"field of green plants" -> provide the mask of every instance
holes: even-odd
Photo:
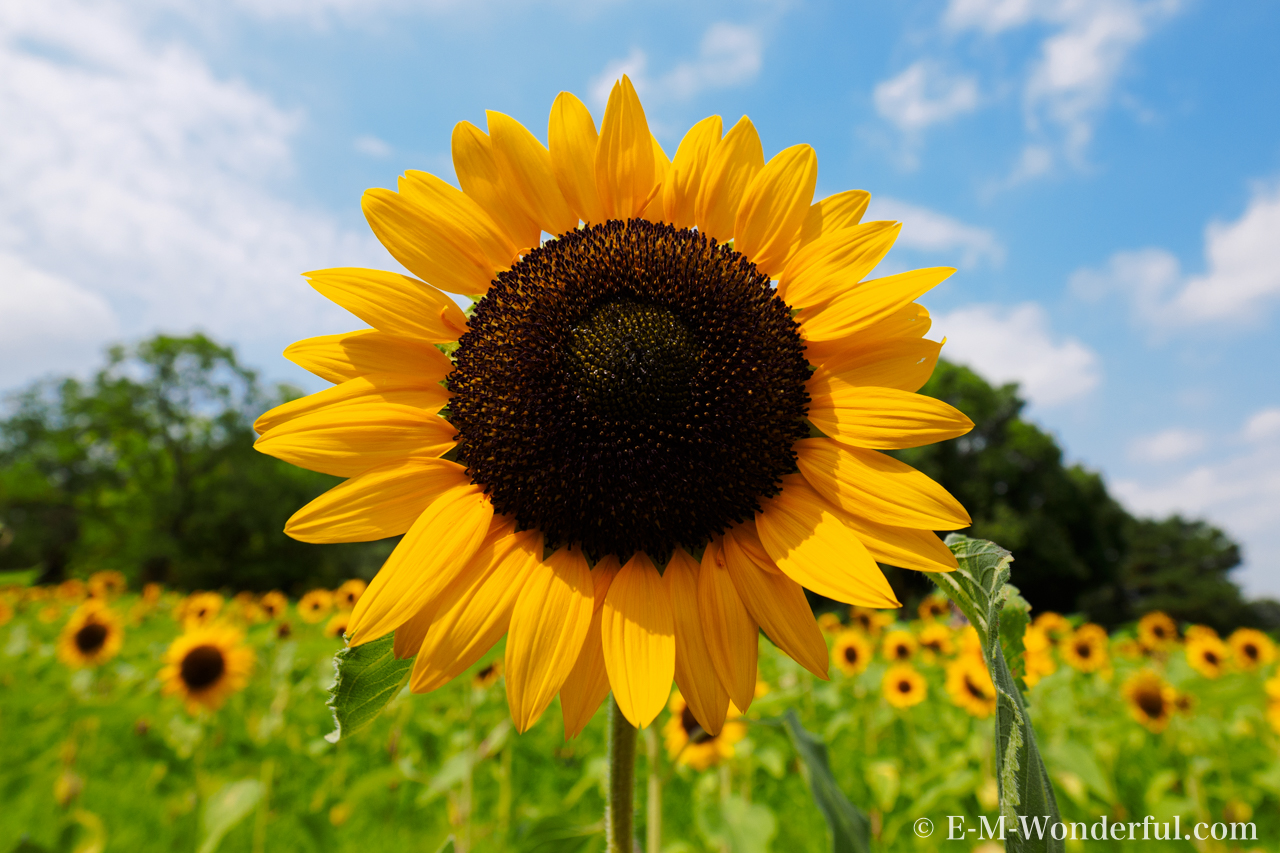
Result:
[[[452,835],[457,850],[566,851],[601,850],[606,716],[603,709],[578,739],[566,742],[556,703],[527,735],[515,735],[508,721],[498,647],[470,673],[431,695],[399,694],[372,725],[333,744],[325,738],[335,727],[325,700],[334,680],[333,655],[343,646],[330,613],[300,613],[296,601],[269,615],[254,595],[228,599],[208,623],[232,627],[255,658],[246,682],[213,711],[165,691],[161,673],[170,644],[192,626],[189,600],[173,592],[107,594],[105,606],[119,621],[122,643],[109,660],[80,666],[64,652],[66,626],[83,608],[79,591],[10,587],[0,594],[0,851],[12,851],[435,851]],[[810,773],[779,720],[789,708],[827,747],[835,783],[869,818],[874,850],[1003,849],[983,839],[947,840],[949,815],[963,816],[967,827],[998,814],[991,716],[983,716],[990,680],[959,678],[972,645],[953,609],[925,620],[910,612],[831,614],[821,618],[834,652],[830,682],[819,681],[761,639],[758,697],[742,719],[741,739],[707,748],[704,733],[683,731],[681,716],[665,714],[639,737],[637,835],[647,851],[828,851],[832,836],[810,790]],[[1240,656],[1240,644],[1195,630],[1153,648],[1134,627],[1092,641],[1073,624],[1041,620],[1028,634],[1029,707],[1064,820],[1094,823],[1104,814],[1111,821],[1253,822],[1256,842],[1067,841],[1067,849],[1280,850],[1280,686],[1268,639],[1255,660]],[[907,690],[890,668],[922,677]],[[931,819],[932,837],[917,837],[915,820]],[[1204,648],[1214,649],[1217,670],[1204,663]],[[1093,642],[1084,663],[1075,642]],[[1139,675],[1152,685],[1140,702]]]

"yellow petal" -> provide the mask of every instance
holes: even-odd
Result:
[[[484,541],[493,518],[493,508],[480,487],[468,484],[450,489],[435,500],[415,521],[356,604],[347,631],[353,646],[385,636],[425,608],[434,608],[434,597],[463,570]]]
[[[333,335],[315,337],[296,342],[285,349],[284,356],[295,364],[333,383],[338,383],[370,373],[416,373],[445,376],[452,370],[452,362],[432,342],[397,336],[371,329]],[[454,340],[465,331],[465,318],[454,303],[459,325],[449,340]]]
[[[756,539],[756,534],[749,523],[724,533],[723,545],[726,567],[747,610],[772,641],[789,656],[820,678],[827,679],[829,654],[824,637],[816,622],[802,586],[784,574],[766,571],[755,563],[738,543],[740,538],[748,540]]]
[[[955,570],[958,566],[955,556],[939,537],[930,530],[889,526],[872,521],[857,514],[837,509],[837,514],[862,542],[874,559],[879,563],[906,569],[931,572]]]
[[[416,692],[429,692],[446,684],[480,660],[508,630],[518,597],[541,554],[541,539],[531,531],[513,533],[508,530],[483,544],[461,576],[469,581],[466,585],[454,584],[439,597],[439,606],[421,644],[411,678],[411,689]]]
[[[508,701],[515,728],[522,733],[530,728],[561,689],[580,654],[591,622],[593,607],[593,578],[581,551],[560,548],[545,561],[534,563],[511,616],[505,659],[505,675]]]
[[[698,577],[698,610],[709,655],[716,673],[735,706],[744,712],[753,701],[757,676],[758,650],[758,626],[745,607],[726,567],[721,542],[718,538],[708,543],[704,552]]]
[[[851,385],[839,378],[825,373],[811,377],[805,385],[811,399],[808,416],[811,423],[828,436],[843,444],[873,449],[897,449],[922,446],[967,434],[973,427],[973,422],[958,410],[944,402],[925,395],[884,387]]]
[[[681,548],[677,546],[663,575],[671,599],[676,642],[675,665],[675,681],[691,712],[704,730],[714,736],[719,734],[728,712],[729,697],[716,672],[706,641],[698,610],[698,586],[699,564]]]
[[[816,593],[842,602],[877,608],[895,608],[900,606],[883,574],[858,538],[842,522],[825,499],[798,475],[783,476],[782,493],[764,502],[761,512],[756,514],[756,529],[765,550],[783,572],[793,580]]]
[[[362,199],[362,208],[374,234],[395,259],[416,276],[446,292],[470,295],[485,293],[496,273],[509,267],[516,254],[516,248],[498,225],[476,204],[475,211],[488,221],[494,235],[499,235],[511,250],[505,261],[491,260],[472,236],[455,220],[438,210],[429,208],[403,194],[380,188],[367,190]],[[460,191],[454,190],[461,198],[466,198]]]
[[[675,668],[675,640],[672,607],[667,587],[651,560],[642,552],[637,552],[623,567],[610,585],[602,612],[601,634],[606,667],[615,700],[624,717],[636,727],[648,726],[664,708],[669,700]]]
[[[590,721],[611,689],[605,662],[601,634],[603,604],[612,581],[620,569],[616,556],[610,555],[602,559],[592,570],[594,589],[593,615],[584,645],[574,666],[560,691],[560,698],[566,739],[576,737]]]
[[[299,541],[319,543],[373,541],[402,534],[410,528],[416,518],[444,491],[470,482],[463,465],[437,458],[410,458],[374,468],[346,481],[313,500],[295,513],[285,525],[286,534]]]
[[[464,240],[467,246],[477,248],[481,257],[494,270],[504,269],[514,260],[516,251],[525,247],[515,245],[511,238],[475,200],[435,175],[409,169],[397,182],[399,191],[408,201],[416,205],[430,218],[439,222]]]
[[[595,161],[596,182],[605,219],[628,219],[639,215],[647,204],[656,182],[652,137],[641,103],[629,78],[625,74],[611,91],[602,123]]]
[[[802,308],[797,317],[801,324],[802,335],[808,341],[819,341],[843,338],[858,332],[892,316],[906,305],[954,273],[953,268],[930,268],[910,271],[878,279],[863,282],[838,294],[822,305]]]
[[[353,477],[373,468],[413,456],[441,456],[454,446],[455,428],[438,415],[416,408],[388,403],[345,406],[304,415],[282,423],[258,438],[254,446],[259,451],[307,469],[342,477]]]
[[[439,290],[421,281],[395,273],[359,268],[335,268],[304,273],[312,287],[329,299],[352,313],[379,331],[386,334],[419,339],[426,343],[454,341],[466,327],[466,319],[454,301]]]
[[[954,530],[970,526],[972,520],[959,502],[928,476],[883,453],[844,446],[828,438],[812,438],[799,441],[794,446],[800,471],[811,484],[830,501],[845,510],[883,524],[932,530]]]
[[[717,144],[710,157],[695,204],[696,226],[706,235],[723,243],[733,239],[738,209],[747,187],[764,166],[763,150],[757,132],[748,117],[744,116]]]
[[[799,246],[803,247],[819,237],[839,230],[857,225],[867,209],[870,199],[870,194],[863,190],[848,190],[828,197],[812,205],[809,209],[800,231]]]
[[[540,245],[541,228],[525,206],[513,197],[513,188],[507,184],[495,154],[493,142],[487,134],[469,122],[460,122],[455,126],[452,136],[452,159],[459,183],[466,195],[477,202],[502,228],[516,247],[531,248]]]
[[[833,352],[811,376],[811,382],[820,383],[827,377],[836,377],[849,385],[888,387],[910,392],[918,391],[929,379],[936,365],[942,343],[924,339],[905,337]]]
[[[695,205],[712,152],[722,137],[722,118],[714,114],[695,124],[686,134],[679,145],[670,170],[663,186],[662,195],[665,220],[678,228],[692,228],[696,224]]]
[[[598,135],[595,123],[587,107],[575,96],[568,92],[561,92],[554,102],[549,119],[548,140],[554,175],[562,193],[571,208],[582,221],[592,224],[604,221],[605,217],[596,182],[595,163]]]
[[[662,186],[670,171],[671,163],[655,136],[652,140],[655,170],[655,180],[654,187],[650,194],[649,200],[640,217],[652,222],[666,222],[664,211],[662,193]]]
[[[254,424],[254,429],[260,434],[295,417],[340,406],[373,403],[392,403],[410,406],[436,413],[447,404],[450,394],[441,383],[445,374],[430,374],[376,373],[350,379],[328,389],[280,405],[263,414]]]
[[[578,223],[578,216],[571,209],[560,189],[555,176],[550,153],[532,133],[516,120],[499,112],[487,111],[488,125],[496,157],[508,185],[508,192],[522,199],[525,207],[542,231],[558,235],[574,230]]]
[[[801,144],[785,149],[774,156],[754,178],[747,188],[737,211],[734,229],[734,250],[746,255],[764,274],[776,277],[795,245],[800,227],[806,216],[816,184],[818,169],[816,153],[810,146]]]
[[[854,288],[883,258],[891,248],[901,229],[901,223],[876,220],[824,236],[802,248],[789,261],[778,283],[778,293],[791,306],[798,307],[818,305]]]
[[[820,341],[806,340],[805,358],[813,365],[821,365],[839,361],[856,348],[870,348],[889,344],[898,341],[919,339],[931,329],[931,321],[928,310],[917,303],[911,302],[892,312],[885,318],[857,331],[853,336]]]

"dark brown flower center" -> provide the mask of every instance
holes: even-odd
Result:
[[[180,667],[180,677],[189,689],[198,690],[206,688],[217,682],[225,672],[226,664],[223,652],[215,646],[201,645],[192,649],[183,657]]]
[[[899,692],[906,694],[910,693],[912,690],[912,683],[908,680],[904,679],[899,681],[897,687]]]
[[[1135,702],[1147,717],[1157,719],[1165,714],[1165,702],[1163,693],[1157,685],[1146,685],[1135,692]]]
[[[704,730],[687,706],[681,711],[681,725],[687,736],[690,744],[700,744],[712,740],[714,737]]]
[[[1246,643],[1242,647],[1245,656],[1252,661],[1256,662],[1260,656],[1260,651],[1257,645],[1250,643]]]
[[[1210,650],[1205,650],[1203,653],[1203,657],[1206,662],[1214,666],[1218,665],[1219,661],[1218,655],[1214,652]]]
[[[458,346],[448,416],[458,430],[458,456],[501,514],[513,514],[521,527],[542,530],[549,545],[578,544],[590,555],[648,553],[661,564],[676,544],[693,550],[734,524],[752,518],[762,499],[777,493],[780,477],[795,470],[794,442],[806,436],[808,366],[797,324],[768,281],[745,257],[695,231],[632,219],[586,227],[550,240],[501,274],[478,305]]]
[[[859,653],[857,648],[853,646],[846,646],[844,650],[844,657],[846,661],[851,664],[856,664],[859,659]]]
[[[95,653],[101,649],[105,643],[109,632],[107,626],[97,622],[88,622],[75,633],[74,640],[76,647],[82,654],[89,655]]]

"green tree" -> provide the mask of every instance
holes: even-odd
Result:
[[[300,506],[337,482],[335,478],[302,470],[255,452],[252,420],[265,409],[299,393],[284,386],[265,392],[255,372],[239,365],[232,350],[199,335],[179,338],[161,335],[130,348],[112,347],[106,366],[87,382],[71,379],[37,384],[12,400],[12,414],[0,424],[0,518],[6,529],[7,548],[0,539],[0,569],[39,567],[43,581],[108,568],[120,569],[135,581],[157,580],[187,588],[229,587],[239,589],[298,588],[311,582],[332,582],[354,574],[371,575],[389,548],[388,543],[320,547],[297,542],[282,534],[285,520]]]

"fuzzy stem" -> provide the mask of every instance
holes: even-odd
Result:
[[[610,696],[610,729],[608,745],[609,769],[609,794],[605,820],[607,853],[633,853],[634,781],[637,731],[622,714],[616,701]]]
[[[652,725],[644,731],[648,763],[648,775],[646,821],[646,853],[661,853],[662,822],[662,781],[660,763],[660,749],[658,736]]]

